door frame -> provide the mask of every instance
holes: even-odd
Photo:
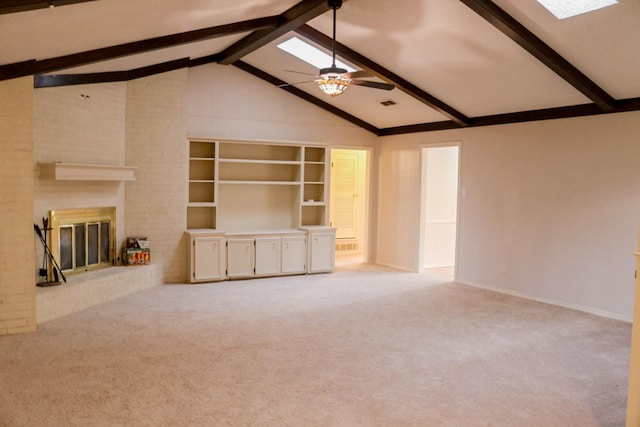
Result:
[[[372,177],[372,159],[374,152],[374,147],[369,147],[342,145],[332,145],[330,148],[330,162],[334,161],[331,155],[334,150],[344,150],[361,151],[365,152],[364,177],[365,187],[362,192],[363,202],[364,210],[363,208],[362,219],[363,223],[361,228],[364,234],[361,236],[363,249],[362,254],[364,263],[369,263],[371,255],[371,240],[370,236],[372,232],[371,227],[371,211]],[[329,197],[330,203],[333,201],[333,195],[330,191]]]
[[[428,148],[449,147],[458,147],[458,178],[456,220],[456,230],[454,264],[454,280],[457,280],[458,274],[459,247],[460,235],[460,222],[461,200],[462,189],[461,184],[462,160],[462,141],[451,141],[453,142],[429,143],[420,144],[420,209],[419,234],[418,273],[425,270],[424,260],[426,249],[426,214],[427,174],[426,165],[424,161],[426,152]]]

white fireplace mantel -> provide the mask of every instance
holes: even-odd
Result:
[[[40,175],[41,178],[57,180],[92,181],[135,181],[135,173],[136,167],[113,165],[81,164],[57,162],[55,163],[39,163]]]

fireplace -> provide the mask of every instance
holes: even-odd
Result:
[[[115,263],[116,233],[116,207],[103,207],[101,208],[90,208],[55,210],[49,212],[49,225],[51,240],[50,249],[60,268],[65,275],[94,270],[111,266]]]

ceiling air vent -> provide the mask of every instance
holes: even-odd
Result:
[[[392,106],[398,104],[394,101],[389,99],[390,100],[381,101],[380,104],[386,107]]]

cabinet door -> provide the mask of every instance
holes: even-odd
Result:
[[[222,251],[221,247],[224,240],[220,237],[198,237],[193,239],[192,268],[192,281],[219,280],[223,278],[222,263]]]
[[[227,239],[227,274],[230,278],[245,277],[250,277],[254,275],[254,239]]]
[[[310,242],[309,248],[310,252],[309,257],[310,263],[308,271],[311,273],[316,272],[333,271],[335,258],[335,234],[332,232],[318,232],[316,233],[311,233],[309,238]]]
[[[255,239],[255,275],[276,275],[280,273],[280,247],[281,239],[278,237],[264,237]]]
[[[306,269],[306,259],[307,255],[306,240],[306,236],[291,236],[282,238],[282,267],[281,269],[283,274],[296,274],[305,273]]]

